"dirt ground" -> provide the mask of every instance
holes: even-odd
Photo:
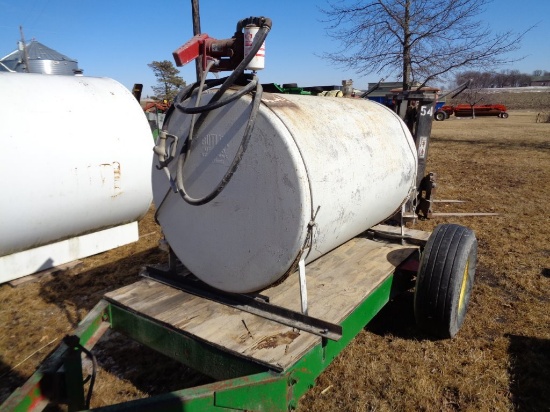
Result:
[[[550,124],[535,124],[536,112],[511,112],[509,118],[451,119],[434,123],[427,170],[438,172],[437,198],[466,200],[465,204],[435,203],[435,212],[499,212],[497,217],[458,217],[438,218],[416,224],[419,229],[430,230],[439,223],[450,222],[466,225],[475,231],[479,244],[478,266],[474,290],[464,327],[454,339],[437,341],[423,335],[415,329],[412,308],[412,293],[400,297],[385,308],[356,340],[318,380],[318,385],[303,398],[303,410],[387,411],[393,410],[454,411],[550,411],[550,247],[548,234],[550,189]]]
[[[390,302],[317,380],[317,385],[301,398],[299,411],[549,411],[550,406],[550,248],[548,230],[550,223],[550,123],[534,123],[538,112],[550,109],[550,99],[545,95],[536,110],[511,110],[509,118],[450,119],[434,123],[427,170],[438,173],[437,199],[464,199],[465,203],[435,203],[435,212],[495,212],[499,216],[437,218],[417,223],[416,228],[430,230],[440,223],[451,222],[466,225],[475,231],[479,244],[476,280],[467,318],[461,331],[452,340],[435,340],[419,331],[414,324],[412,290]],[[7,284],[0,285],[0,404],[28,378],[47,355],[70,332],[106,292],[136,281],[141,266],[166,260],[157,246],[161,234],[150,211],[141,222],[139,242],[84,259],[80,265],[14,288]],[[93,407],[126,401],[209,382],[209,378],[202,376],[115,333],[109,333],[95,348],[100,367],[92,401]]]

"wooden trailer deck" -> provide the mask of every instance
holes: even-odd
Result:
[[[88,409],[94,381],[84,380],[81,361],[83,354],[92,358],[91,350],[105,332],[110,328],[216,379],[214,383],[100,408],[105,411],[144,411],[153,409],[167,412],[237,410],[285,411],[295,409],[299,398],[313,386],[317,377],[378,312],[396,292],[403,289],[402,280],[412,280],[416,271],[403,262],[417,262],[418,245],[424,245],[431,233],[405,229],[406,245],[383,239],[402,235],[400,228],[377,225],[374,240],[363,236],[355,238],[308,265],[306,269],[309,315],[308,324],[298,329],[296,323],[282,324],[246,311],[240,306],[233,307],[181,290],[181,286],[166,284],[161,275],[156,279],[145,277],[135,283],[107,293],[79,325],[48,357],[22,387],[18,389],[0,406],[0,410],[41,410],[49,404],[66,404],[71,411]],[[283,307],[300,313],[301,303],[298,276],[296,272],[280,284],[261,292],[277,308]],[[317,326],[328,322],[339,330],[330,337],[318,332]],[[89,389],[85,397],[85,384]],[[197,292],[186,286],[189,292]]]
[[[285,371],[321,341],[321,337],[271,320],[194,295],[145,277],[137,282],[106,294],[105,299],[111,304],[141,315],[193,339],[240,358],[245,358],[274,371]],[[417,246],[400,244],[382,240],[371,240],[365,237],[356,237],[326,255],[307,265],[306,269],[309,315],[338,325],[384,281],[393,274],[395,268],[417,250]],[[269,303],[300,312],[300,291],[296,272],[280,284],[261,292],[265,296],[269,296]],[[407,231],[422,243],[430,233],[417,231]]]

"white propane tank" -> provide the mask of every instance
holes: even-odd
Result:
[[[406,200],[416,181],[417,157],[414,142],[407,128],[397,115],[384,106],[367,100],[264,93],[258,114],[248,146],[236,171],[222,192],[210,202],[200,206],[190,205],[171,189],[165,171],[157,169],[158,160],[153,161],[153,193],[159,220],[166,238],[176,255],[189,270],[204,282],[223,291],[242,293],[260,290],[275,283],[292,270],[302,254],[307,264],[395,213]],[[210,113],[194,138],[190,153],[183,168],[183,179],[186,190],[193,199],[206,196],[216,187],[228,169],[240,145],[251,108],[251,98],[246,96]],[[188,134],[191,116],[176,110],[165,125],[169,134],[179,136],[178,152]],[[176,159],[167,166],[172,177],[176,176]],[[201,105],[208,101],[210,93],[202,98]],[[310,243],[310,253],[303,248]]]
[[[0,94],[4,103],[0,114],[0,191],[2,198],[0,205],[0,281],[6,281],[108,249],[137,240],[137,222],[128,234],[118,234],[113,229],[136,221],[148,211],[152,200],[150,169],[153,140],[150,128],[142,109],[131,93],[123,86],[113,79],[76,76],[56,76],[36,74],[0,73]],[[92,235],[99,231],[106,233],[102,239]]]

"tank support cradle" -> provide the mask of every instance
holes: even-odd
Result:
[[[337,342],[342,336],[342,326],[316,318],[307,315],[307,297],[305,285],[305,270],[299,270],[302,305],[303,312],[305,303],[305,313],[300,313],[277,305],[269,304],[269,298],[260,294],[236,294],[220,291],[207,285],[186,271],[165,270],[159,267],[148,266],[141,272],[141,276],[153,279],[156,281],[197,296],[211,300],[235,308],[242,310],[299,330],[305,331]],[[304,277],[302,288],[302,276]]]

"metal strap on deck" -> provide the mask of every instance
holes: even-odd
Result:
[[[338,341],[342,336],[342,326],[316,318],[279,306],[271,304],[260,296],[255,296],[247,294],[233,294],[220,291],[209,286],[192,276],[183,276],[162,270],[158,268],[148,266],[140,275],[199,297],[205,298],[264,318],[335,341]]]

